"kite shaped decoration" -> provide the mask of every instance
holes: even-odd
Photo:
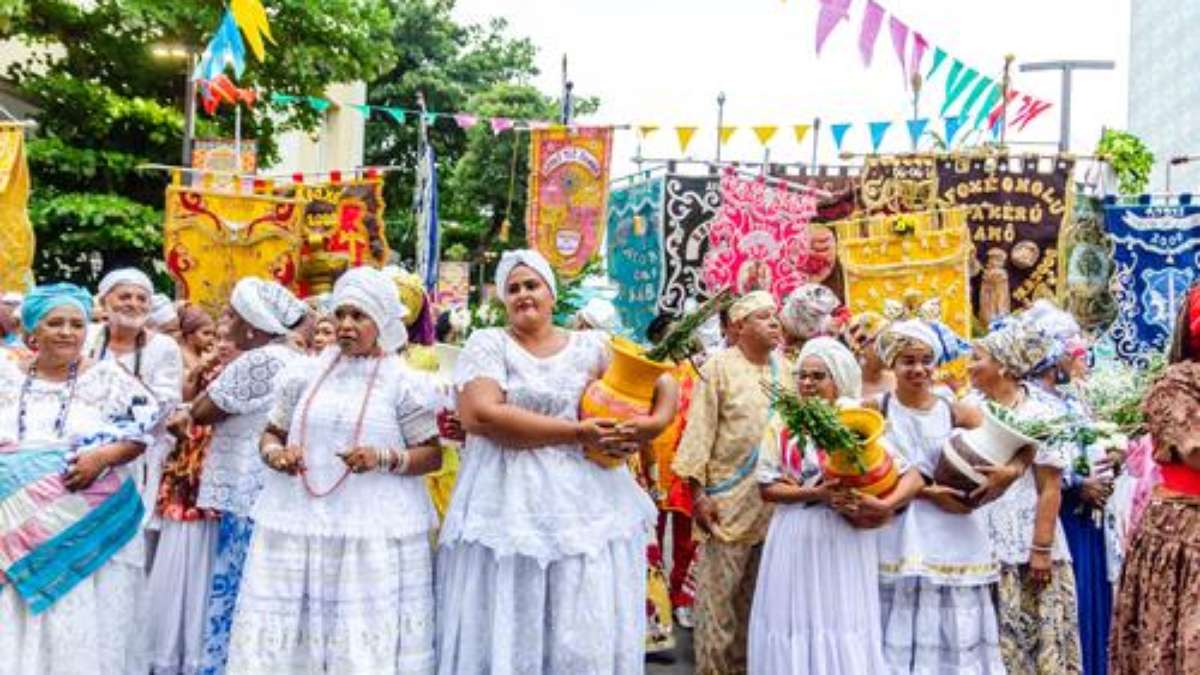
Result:
[[[212,81],[228,67],[232,67],[236,78],[241,78],[245,68],[246,41],[255,56],[261,63],[265,58],[264,38],[271,43],[275,42],[271,34],[266,12],[259,0],[232,0],[212,38],[204,50],[193,74],[195,80]]]
[[[265,53],[264,38],[275,45],[275,41],[271,34],[266,12],[260,0],[231,0],[229,11],[248,42],[251,50],[260,62],[265,59]]]

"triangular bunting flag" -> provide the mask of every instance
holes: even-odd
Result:
[[[323,113],[333,104],[330,100],[318,97],[310,96],[307,99],[308,104],[319,113]]]
[[[951,145],[954,137],[957,133],[961,126],[962,118],[958,116],[944,118],[945,132],[945,141],[948,147]]]
[[[998,83],[994,83],[992,87],[977,113],[973,122],[973,128],[978,128],[989,115],[1002,95],[1002,86]]]
[[[839,151],[841,150],[844,138],[848,129],[852,126],[851,123],[839,123],[835,124],[831,124],[830,127],[836,146]]]
[[[737,130],[739,128],[735,126],[721,126],[719,129],[719,140],[721,145],[727,144],[730,139]]]
[[[1012,119],[1011,124],[1016,130],[1020,131],[1024,129],[1026,125],[1050,107],[1051,103],[1039,100],[1027,95],[1023,95],[1021,106]]]
[[[371,106],[364,104],[348,104],[348,106],[355,109],[359,112],[365,117],[369,117],[372,109]]]
[[[864,13],[860,31],[858,46],[864,66],[869,66],[872,60],[874,47],[881,25],[885,10],[874,0],[868,0]]]
[[[270,98],[272,103],[280,105],[290,105],[295,103],[301,97],[277,93],[271,93]]]
[[[998,131],[1000,125],[1000,121],[1008,106],[1019,94],[1016,90],[1010,89],[1005,99],[996,105],[989,114],[988,119],[988,127]]]
[[[924,36],[918,31],[913,31],[913,46],[911,52],[909,66],[909,72],[911,76],[920,73],[919,66],[928,47],[928,43]]]
[[[936,47],[934,52],[933,61],[930,69],[924,78],[927,80],[931,79],[934,74],[946,58],[947,54],[942,48]]]
[[[929,121],[929,118],[908,119],[906,123],[912,144],[915,149]]]
[[[478,122],[478,118],[474,115],[463,113],[457,113],[452,116],[456,123],[460,128],[465,130],[474,127]]]
[[[793,126],[796,143],[802,143],[811,127],[811,124],[797,124]]]
[[[777,132],[778,127],[773,125],[755,126],[751,128],[762,145],[767,145]]]
[[[245,35],[246,39],[257,59],[261,62],[265,57],[263,38],[274,44],[276,40],[272,37],[266,12],[262,5],[260,0],[232,0],[230,4],[230,11],[237,24]]]
[[[894,48],[899,62],[906,87],[908,86],[908,79],[907,64],[905,59],[907,40],[909,29],[906,24],[893,15],[889,19],[889,30]]]
[[[697,129],[695,126],[676,126],[675,130],[680,147],[680,152],[685,153]]]
[[[385,107],[382,109],[398,124],[404,125],[405,121],[405,110],[401,108]]]
[[[637,127],[637,129],[639,134],[642,139],[646,139],[652,134],[660,128],[656,125],[641,125]]]
[[[512,129],[513,125],[513,121],[509,118],[501,117],[497,117],[490,120],[491,127],[494,134],[497,135],[505,131]]]
[[[872,146],[872,151],[877,152],[887,131],[891,125],[891,121],[878,121],[868,123]]]
[[[964,66],[959,60],[954,59],[946,79],[945,88],[945,98],[939,114],[944,115],[958,98],[975,79],[979,74],[972,68],[966,68],[964,73]]]
[[[816,52],[818,57],[827,38],[838,24],[849,18],[848,10],[851,0],[820,0],[820,8],[816,25]]]
[[[993,80],[988,77],[980,77],[971,91],[964,103],[958,115],[963,118],[964,123],[968,120],[974,105],[982,94],[993,84]]]
[[[427,125],[432,125],[436,123],[439,113],[433,112],[425,112],[423,115],[424,120]]]

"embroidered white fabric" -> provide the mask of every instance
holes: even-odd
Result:
[[[299,477],[267,470],[261,495],[252,513],[257,525],[288,534],[399,539],[426,532],[436,526],[437,518],[422,477],[393,475],[376,472],[350,475],[340,487],[321,499],[310,496]],[[323,492],[334,486],[347,468],[338,454],[351,450],[355,427],[377,358],[342,358],[315,392],[317,381],[341,352],[332,347],[302,370],[290,370],[270,417],[273,425],[289,430],[289,444],[305,443],[306,478],[314,491]],[[383,356],[363,420],[360,446],[399,448],[412,446],[437,436],[436,417],[421,405],[410,378],[397,355]],[[310,396],[306,434],[301,429],[303,411]]]
[[[597,555],[614,540],[639,538],[656,519],[656,508],[625,467],[604,469],[586,459],[578,443],[527,449],[509,449],[487,437],[471,434],[467,439],[452,500],[441,530],[441,545],[476,541],[501,556],[517,554],[534,558],[542,565],[574,555]],[[587,384],[602,374],[609,356],[607,335],[598,331],[572,332],[564,349],[543,359],[528,353],[502,329],[484,329],[472,334],[457,362],[453,381],[458,388],[480,377],[496,382],[505,393],[507,404],[545,415],[571,420],[578,419],[579,401]]]
[[[150,648],[150,668],[153,675],[194,675],[199,672],[203,650],[204,625],[218,535],[218,521],[202,520],[186,522],[164,520],[147,582],[147,612],[144,624],[147,630]]]
[[[910,577],[880,584],[879,592],[883,627],[883,651],[890,675],[1003,675],[1007,671],[1000,652],[997,609],[992,597],[992,588],[986,585],[964,587],[939,585],[928,579]]]
[[[216,509],[240,516],[249,516],[261,490],[266,468],[261,459],[259,449],[261,436],[286,374],[293,367],[302,373],[308,361],[303,355],[282,344],[271,344],[242,353],[229,363],[206,391],[213,404],[230,415],[213,426],[213,435],[201,474],[197,505],[202,508]]]

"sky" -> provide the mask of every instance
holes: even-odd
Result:
[[[869,152],[868,121],[894,120],[880,151],[906,151],[911,147],[903,120],[912,117],[912,101],[884,19],[871,66],[863,66],[856,43],[866,0],[851,0],[849,21],[842,22],[829,37],[819,57],[815,54],[815,29],[819,0],[458,0],[454,15],[462,21],[484,21],[496,15],[508,19],[511,35],[529,37],[539,49],[537,87],[556,96],[561,88],[561,59],[565,52],[577,95],[600,97],[601,109],[584,122],[662,126],[641,143],[644,158],[682,158],[673,125],[701,126],[686,155],[709,160],[716,154],[717,93],[725,92],[724,124],[742,127],[721,150],[723,159],[761,161],[765,153],[749,126],[778,124],[781,128],[769,146],[771,162],[810,161],[814,147],[811,135],[798,145],[790,128],[820,116],[823,126],[818,148],[821,163],[839,162],[827,124],[850,121],[843,150]],[[1010,0],[1000,3],[977,0],[878,0],[880,5],[926,37],[932,45],[921,68],[928,71],[934,45],[998,80],[1005,54],[1014,54],[1017,64],[1043,60],[1115,60],[1115,70],[1075,73],[1072,97],[1070,147],[1075,154],[1090,154],[1104,126],[1124,128],[1127,112],[1130,0]],[[1054,106],[1008,140],[1024,151],[1052,151],[1059,137],[1061,84],[1058,73],[1020,73],[1014,68],[1012,87],[1052,102]],[[612,176],[634,172],[638,138],[633,130],[615,132]],[[918,117],[935,117],[943,101],[947,63],[922,90]]]

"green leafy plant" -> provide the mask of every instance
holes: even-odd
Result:
[[[816,397],[802,398],[777,383],[768,383],[763,385],[771,401],[771,406],[779,415],[791,433],[798,439],[809,439],[815,447],[822,449],[830,456],[838,456],[854,467],[856,471],[866,473],[863,438],[842,423],[835,408],[824,400]]]
[[[1139,194],[1145,191],[1149,181],[1150,172],[1154,164],[1155,156],[1138,137],[1126,131],[1105,129],[1094,154],[1105,159],[1113,169],[1118,179],[1120,193],[1125,194]]]
[[[695,332],[703,323],[729,305],[732,301],[731,291],[726,287],[695,310],[674,323],[670,329],[656,345],[645,354],[646,358],[652,361],[663,362],[670,360],[675,361],[682,361],[694,353],[693,344]]]

